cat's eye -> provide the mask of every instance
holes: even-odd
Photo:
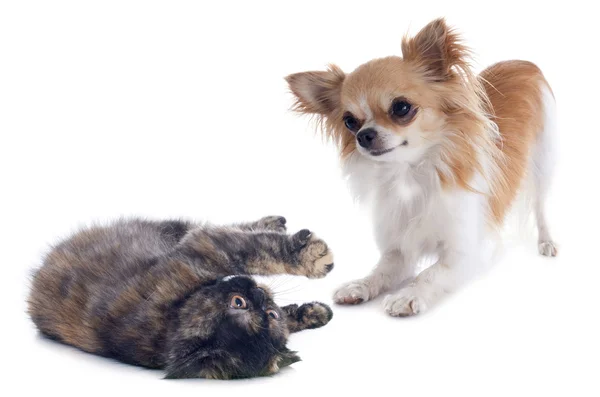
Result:
[[[270,309],[265,312],[270,316],[268,317],[270,317],[274,319],[279,319],[279,317],[280,317],[278,312],[272,309]]]
[[[230,307],[236,309],[245,309],[247,308],[247,304],[244,298],[238,295],[234,295],[231,299],[230,303]]]
[[[346,128],[352,132],[356,132],[360,129],[361,125],[360,121],[354,117],[351,113],[347,112],[344,115],[343,119],[344,125],[345,123]]]

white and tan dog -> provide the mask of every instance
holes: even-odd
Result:
[[[355,195],[372,209],[375,237],[382,256],[370,275],[342,286],[333,298],[339,304],[356,304],[370,300],[406,281],[411,281],[407,286],[383,300],[386,312],[395,317],[421,313],[465,282],[489,259],[488,250],[496,231],[503,223],[520,189],[530,177],[534,183],[534,207],[539,234],[539,250],[542,255],[556,256],[556,246],[550,236],[546,222],[544,204],[552,172],[552,137],[555,127],[555,105],[552,91],[538,67],[526,61],[509,61],[496,64],[475,75],[469,65],[469,51],[442,18],[430,23],[415,36],[402,41],[402,57],[393,56],[370,61],[349,74],[332,65],[327,71],[296,73],[286,78],[297,100],[296,111],[319,116],[324,132],[339,144],[343,167]],[[434,255],[438,261],[415,277],[417,263],[424,255]]]

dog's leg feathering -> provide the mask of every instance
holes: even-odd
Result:
[[[398,251],[392,251],[382,255],[377,265],[370,275],[364,278],[349,282],[344,285],[337,290],[334,295],[334,301],[338,304],[359,304],[375,298],[395,285],[414,276],[414,267],[405,260],[404,256]]]
[[[419,274],[414,281],[397,293],[388,295],[383,302],[384,309],[389,315],[401,317],[414,315],[424,312],[435,304],[447,294],[456,290],[462,285],[469,281],[475,273],[475,268],[481,265],[481,256],[476,247],[472,252],[457,251],[450,252],[442,255],[439,261]]]
[[[447,294],[454,291],[467,282],[480,271],[487,257],[485,256],[486,228],[485,220],[486,206],[483,196],[476,193],[467,192],[457,196],[454,213],[438,249],[439,260],[434,264],[420,273],[413,282],[395,294],[388,295],[383,302],[384,309],[390,316],[409,316],[424,312],[435,304]]]

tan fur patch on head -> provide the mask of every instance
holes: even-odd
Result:
[[[461,44],[458,36],[441,18],[430,23],[412,38],[405,37],[402,44],[403,58],[394,56],[373,60],[362,65],[343,79],[337,79],[334,92],[340,92],[340,106],[316,112],[309,104],[311,97],[301,94],[302,89],[319,91],[332,86],[314,87],[315,78],[311,79],[311,72],[296,74],[288,81],[300,104],[296,109],[304,113],[317,114],[321,119],[326,134],[339,144],[341,157],[345,157],[356,150],[356,138],[343,124],[344,112],[350,112],[362,122],[371,122],[392,133],[401,135],[409,131],[418,137],[417,144],[437,138],[431,134],[440,134],[446,129],[445,118],[451,118],[449,127],[456,129],[459,135],[468,130],[476,130],[473,134],[482,134],[481,130],[488,127],[489,121],[485,116],[486,109],[483,91],[469,67],[469,50]],[[406,98],[409,103],[420,110],[409,124],[398,123],[390,117],[390,107],[395,98]],[[472,173],[465,170],[471,166],[461,166],[459,158],[452,158],[448,168],[459,171],[460,176],[444,175],[444,180],[450,183],[464,185]],[[451,144],[462,145],[465,140],[459,137]],[[472,151],[465,148],[457,151],[468,156]],[[464,128],[468,124],[474,128]]]
[[[392,133],[403,135],[410,128],[417,128],[426,139],[429,133],[438,132],[443,115],[439,97],[436,92],[428,88],[426,82],[421,79],[415,68],[400,57],[392,56],[371,61],[359,67],[346,78],[342,90],[342,108],[344,112],[350,112],[363,123],[381,128]],[[414,118],[404,123],[394,120],[389,112],[395,99],[403,99],[412,105],[417,111]],[[343,126],[338,126],[338,133],[345,136],[341,139],[355,141],[355,136]],[[355,143],[351,144],[347,142],[349,147],[355,148]],[[350,151],[344,151],[345,156]],[[435,115],[434,119],[428,115]]]

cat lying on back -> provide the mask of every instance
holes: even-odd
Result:
[[[327,305],[317,302],[279,307],[274,303],[271,292],[246,275],[294,274],[315,278],[323,277],[333,268],[332,255],[326,244],[306,229],[287,236],[284,217],[265,217],[256,222],[224,227],[194,224],[181,221],[154,222],[141,220],[118,221],[107,227],[94,227],[79,232],[54,248],[35,275],[29,301],[29,313],[40,331],[50,337],[92,353],[151,368],[165,368],[168,378],[198,377],[224,379],[269,375],[299,360],[296,354],[285,347],[289,333],[324,326],[332,317],[332,311]]]

